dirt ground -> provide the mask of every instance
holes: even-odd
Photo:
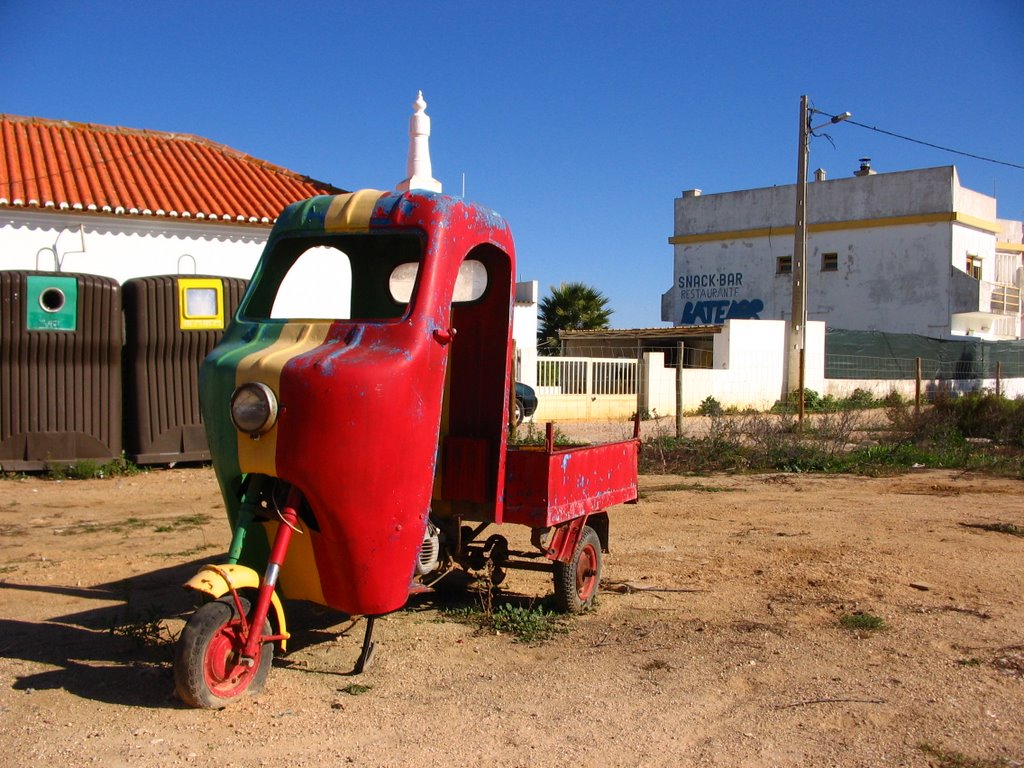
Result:
[[[276,660],[265,691],[218,712],[187,709],[174,698],[170,646],[139,641],[179,631],[192,602],[179,584],[226,549],[228,533],[211,469],[189,467],[109,480],[52,482],[39,478],[0,480],[0,754],[5,765],[202,766],[442,765],[593,766],[1019,766],[1024,764],[1024,538],[980,525],[1024,525],[1024,482],[932,470],[886,479],[822,476],[642,477],[642,502],[611,509],[612,553],[607,556],[598,609],[569,621],[569,631],[535,647],[443,619],[429,597],[378,622],[376,665],[359,678],[351,675],[363,631],[335,614],[290,603],[291,653]],[[509,592],[541,599],[551,591],[550,576],[517,571],[503,585]],[[884,618],[883,630],[854,632],[841,626],[839,617],[860,611]]]

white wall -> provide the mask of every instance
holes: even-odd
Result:
[[[519,380],[533,388],[537,385],[537,328],[539,284],[536,280],[516,283],[516,301],[513,312],[513,338],[519,358]]]
[[[785,382],[784,378],[787,323],[780,321],[728,321],[722,331],[714,337],[713,369],[682,369],[683,411],[694,411],[710,395],[725,407],[767,409],[784,396]],[[664,353],[645,353],[641,398],[642,407],[663,416],[676,414],[676,368],[665,368]],[[805,354],[805,387],[820,392],[824,389],[824,348],[825,326],[819,322],[809,322],[807,332]]]
[[[164,274],[193,273],[249,278],[269,234],[270,226],[223,223],[187,223],[167,217],[136,218],[4,209],[0,213],[0,270],[35,270],[38,253],[39,270],[53,270],[52,249],[55,244],[62,272],[96,274],[112,277],[122,283],[133,277]],[[191,255],[195,261],[183,258],[185,254]]]

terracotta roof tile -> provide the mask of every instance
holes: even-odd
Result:
[[[0,206],[85,210],[130,215],[152,215],[248,222],[272,222],[287,204],[318,194],[334,194],[345,191],[246,155],[228,147],[196,136],[0,114]]]

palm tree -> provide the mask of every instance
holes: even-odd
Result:
[[[612,310],[607,307],[608,299],[598,290],[580,282],[563,282],[559,287],[550,286],[550,295],[542,299],[539,305],[539,315],[538,344],[549,354],[558,350],[560,345],[558,332],[562,330],[583,330],[608,328]]]

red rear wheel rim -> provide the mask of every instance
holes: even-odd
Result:
[[[597,587],[598,553],[592,543],[586,543],[580,552],[577,560],[576,577],[576,590],[579,598],[583,603],[590,599]]]

